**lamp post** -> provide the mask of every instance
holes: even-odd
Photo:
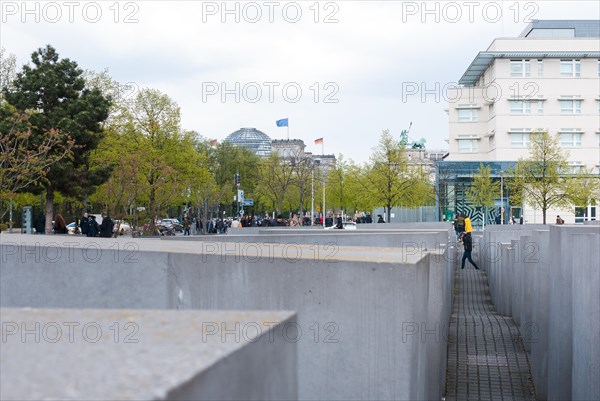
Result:
[[[501,200],[500,213],[501,223],[499,224],[503,225],[504,223],[504,215],[503,217],[504,211],[504,205],[503,186],[503,171],[500,171],[501,185]]]
[[[237,172],[234,176],[234,182],[236,186],[237,192],[236,196],[237,208],[237,212],[238,220],[241,216],[240,215],[240,207],[241,203],[240,198],[240,174],[238,173]]]

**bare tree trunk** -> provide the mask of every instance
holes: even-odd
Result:
[[[390,223],[391,223],[391,206],[389,205],[388,204],[386,208],[387,210],[387,222]]]
[[[45,217],[46,215],[45,222],[45,234],[52,234],[53,208],[53,204],[54,196],[53,189],[46,187],[46,206]]]

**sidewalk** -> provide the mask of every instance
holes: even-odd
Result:
[[[446,400],[535,400],[535,393],[527,354],[524,349],[520,333],[512,318],[499,315],[491,301],[486,273],[480,270],[476,270],[468,262],[464,270],[457,269],[455,273],[455,283],[452,315],[450,321],[448,337],[448,359],[446,373]]]

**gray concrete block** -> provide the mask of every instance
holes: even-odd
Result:
[[[65,244],[70,238],[45,237],[41,238],[23,236],[20,243],[1,243],[0,304],[4,306],[71,308],[91,307],[116,308],[259,310],[297,310],[300,336],[298,341],[299,399],[416,399],[430,393],[428,386],[436,371],[428,364],[439,344],[430,347],[430,336],[423,341],[421,327],[429,322],[429,292],[438,282],[430,279],[430,251],[412,253],[400,248],[333,247],[294,244],[224,243],[189,241],[135,240],[123,238],[106,240],[78,238],[79,246]],[[100,251],[100,257],[90,261],[93,251]],[[432,274],[444,274],[437,267]],[[433,311],[439,314],[439,309],[431,305]]]
[[[539,400],[546,400],[548,395],[548,378],[547,374],[548,340],[549,299],[550,271],[549,265],[550,261],[550,231],[534,230],[531,234],[533,246],[532,264],[533,273],[532,305],[531,324],[524,338],[524,342],[529,343],[531,350],[531,367],[533,378],[536,388],[536,395]]]
[[[394,230],[380,231],[371,230],[363,233],[358,230],[304,230],[274,229],[262,229],[259,234],[211,236],[167,237],[160,238],[165,241],[226,242],[230,243],[285,244],[313,245],[317,246],[330,244],[338,246],[389,247],[407,248],[408,250],[421,249],[439,249],[449,243],[448,231],[442,230]]]
[[[297,366],[296,344],[285,338],[285,328],[297,324],[293,312],[188,311],[91,310],[56,309],[0,309],[0,324],[2,328],[2,344],[0,351],[0,400],[32,400],[49,399],[72,400],[240,400],[292,400],[297,399]]]
[[[600,400],[600,251],[600,234],[574,234],[572,238],[573,244],[572,265],[574,274],[572,290],[573,296],[573,331],[572,342],[573,346],[572,383],[572,400]]]
[[[532,235],[526,235],[521,237],[518,259],[521,272],[520,278],[519,301],[520,306],[518,314],[519,314],[520,329],[523,339],[524,346],[527,352],[531,352],[531,342],[530,335],[535,328],[532,319],[532,301],[534,286],[534,264],[539,260],[537,244],[532,240]]]
[[[599,233],[600,226],[564,226],[550,226],[550,280],[548,346],[548,400],[561,400],[568,399],[572,396],[573,340],[573,305],[572,301],[573,269],[579,270],[581,266],[573,265],[573,234]]]

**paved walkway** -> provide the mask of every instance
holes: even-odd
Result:
[[[519,331],[512,318],[499,315],[491,301],[486,273],[467,263],[465,270],[456,270],[453,306],[448,335],[448,358],[446,374],[446,400],[535,400],[535,393],[532,381],[528,357],[524,349]]]

